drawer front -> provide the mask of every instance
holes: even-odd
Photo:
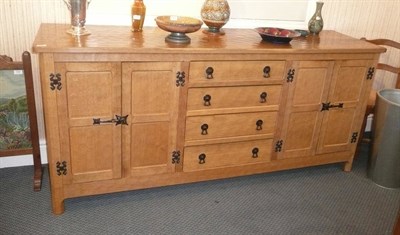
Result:
[[[186,124],[186,140],[200,140],[220,138],[242,136],[267,134],[271,134],[274,132],[277,118],[277,112],[260,112],[256,113],[251,113],[231,114],[207,116],[199,116],[187,117]]]
[[[279,105],[281,93],[281,85],[271,85],[269,86],[256,86],[234,87],[206,88],[190,88],[188,92],[188,97],[187,110],[196,110],[226,108],[246,107]]]
[[[224,167],[231,166],[265,162],[269,162],[272,148],[272,139],[261,140],[221,144],[215,145],[207,145],[186,147],[184,153],[183,169],[185,172]]]
[[[190,82],[209,82],[214,81],[218,82],[227,81],[259,81],[282,80],[284,72],[285,66],[285,61],[216,61],[199,61],[195,62],[190,62]]]

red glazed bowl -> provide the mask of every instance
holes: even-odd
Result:
[[[284,29],[280,28],[266,27],[257,27],[259,28],[255,28],[255,29],[259,34],[264,41],[266,41],[274,43],[288,43],[294,38],[301,36],[301,34],[300,33],[293,30]]]

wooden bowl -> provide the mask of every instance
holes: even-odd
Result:
[[[158,27],[166,31],[172,33],[164,39],[169,42],[180,43],[190,43],[190,38],[184,34],[188,33],[192,33],[198,31],[201,27],[203,23],[201,20],[194,18],[190,17],[178,16],[159,16],[155,18],[155,20]]]

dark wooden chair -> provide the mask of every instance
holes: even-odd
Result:
[[[400,208],[399,208],[396,221],[394,226],[393,229],[393,235],[400,235]]]
[[[29,120],[30,136],[31,144],[31,148],[24,148],[0,149],[0,157],[13,156],[29,154],[33,154],[34,174],[33,179],[34,191],[40,191],[42,182],[42,177],[43,171],[41,161],[39,144],[39,140],[37,120],[34,90],[32,70],[31,57],[29,52],[25,51],[22,55],[22,62],[17,62],[13,61],[12,58],[5,55],[0,55],[0,70],[22,70],[24,75],[27,100],[27,105]]]
[[[376,90],[372,90],[370,94],[363,122],[359,140],[358,145],[362,142],[366,142],[370,144],[371,140],[370,138],[365,138],[364,136],[364,132],[366,127],[367,121],[369,115],[374,113],[375,105],[377,94]],[[395,86],[396,89],[400,89],[400,64],[396,65],[391,65],[382,63],[378,63],[376,69],[390,72],[396,74],[397,74],[397,80]],[[392,40],[386,39],[375,39],[369,40],[365,38],[361,38],[361,40],[364,40],[371,43],[389,48],[400,49],[400,43]],[[358,148],[357,151],[356,156],[358,153]]]

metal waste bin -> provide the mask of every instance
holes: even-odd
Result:
[[[400,187],[400,89],[384,89],[379,91],[378,90],[372,129],[372,141],[373,139],[372,150],[369,159],[367,171],[367,175],[372,181],[381,186],[388,188],[396,188]]]

